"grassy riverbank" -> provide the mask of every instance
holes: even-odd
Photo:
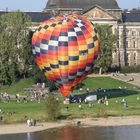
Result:
[[[95,78],[88,78],[84,81],[82,85],[83,89],[89,88],[91,93],[95,93],[99,97],[103,97],[107,96],[108,98],[109,104],[110,105],[106,106],[103,104],[98,104],[96,101],[91,108],[87,105],[89,104],[82,103],[82,108],[80,111],[78,107],[79,103],[72,103],[68,105],[63,104],[63,101],[64,97],[58,95],[59,99],[60,100],[62,109],[61,110],[61,116],[66,119],[80,118],[91,117],[98,117],[119,116],[123,116],[140,115],[140,100],[136,100],[138,96],[140,99],[140,93],[136,88],[135,86],[115,79],[108,77],[97,77]],[[13,123],[24,122],[28,119],[26,118],[31,118],[36,119],[40,121],[45,121],[46,119],[46,113],[45,100],[41,100],[41,102],[39,103],[35,101],[30,101],[26,103],[22,103],[22,102],[18,103],[15,101],[6,102],[0,101],[0,108],[3,112],[3,122],[6,123]],[[5,91],[11,94],[19,92],[22,93],[24,88],[33,84],[31,79],[24,81],[20,81],[20,83],[16,83],[16,84],[9,87],[6,87],[0,88],[0,91]],[[124,96],[127,100],[128,106],[127,108],[123,108],[121,104],[121,101]],[[76,90],[75,89],[74,94],[84,94],[87,92],[83,91],[82,93],[77,93],[80,91]],[[95,91],[99,88],[104,89],[100,91]],[[66,108],[66,107],[68,106],[69,107],[68,112]],[[115,103],[117,99],[118,103]],[[121,89],[118,88],[121,87]]]
[[[92,78],[88,78],[83,81],[80,85],[80,87],[85,88],[85,89],[88,88],[92,90],[99,89],[97,88],[113,89],[117,89],[118,87],[122,87],[122,88],[126,87],[127,88],[132,89],[137,86],[135,86],[131,84],[118,80],[115,79],[110,77],[96,77]],[[18,82],[13,84],[10,86],[4,86],[0,87],[0,92],[6,92],[10,94],[15,94],[19,93],[23,94],[24,92],[24,88],[26,88],[32,86],[34,83],[33,79],[29,78],[30,79],[22,79]]]
[[[126,97],[127,103],[128,103],[128,107],[127,108],[123,108],[121,104],[122,97],[114,98],[109,99],[109,104],[110,105],[106,106],[103,104],[94,103],[94,104],[91,108],[87,105],[89,104],[82,103],[82,108],[80,111],[78,107],[79,103],[72,103],[68,105],[64,105],[62,99],[63,101],[63,97],[60,98],[61,102],[62,109],[61,110],[61,116],[62,114],[63,118],[70,119],[78,118],[93,117],[98,117],[117,116],[123,116],[140,115],[140,100],[137,100],[137,97],[140,97],[140,94],[135,94],[137,95],[131,95]],[[46,115],[45,100],[43,100],[39,103],[35,102],[21,103],[17,103],[13,101],[9,103],[5,103],[1,102],[0,104],[0,108],[4,111],[3,116],[4,119],[3,122],[8,123],[20,122],[24,122],[28,119],[26,118],[32,118],[36,119],[40,121],[44,121],[46,119]],[[69,108],[69,110],[67,112],[66,106],[70,107]],[[12,111],[12,115],[8,113]],[[116,103],[116,100],[118,100],[118,103]]]

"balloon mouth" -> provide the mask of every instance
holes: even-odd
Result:
[[[64,96],[66,97],[67,96],[72,92],[72,89],[68,86],[61,86],[63,87],[59,88],[59,92]]]

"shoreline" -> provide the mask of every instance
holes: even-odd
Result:
[[[63,120],[59,122],[47,122],[37,123],[37,125],[35,126],[28,127],[26,123],[22,124],[0,124],[0,135],[11,134],[28,133],[41,131],[53,128],[59,128],[67,126],[76,126],[78,121],[80,121],[81,127],[100,127],[115,126],[119,126],[136,125],[140,125],[140,116],[124,116],[122,117],[116,117],[98,118],[85,118],[81,119],[67,120]]]

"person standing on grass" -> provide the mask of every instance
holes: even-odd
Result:
[[[125,98],[123,98],[121,102],[124,109],[125,108],[127,107],[127,102]]]
[[[81,102],[78,107],[80,111],[82,109]]]

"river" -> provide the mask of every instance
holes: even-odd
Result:
[[[108,127],[88,127],[68,126],[60,128],[55,129],[51,129],[39,132],[31,133],[19,134],[1,135],[0,136],[0,140],[140,140],[140,125],[136,125],[132,126],[126,126]]]

